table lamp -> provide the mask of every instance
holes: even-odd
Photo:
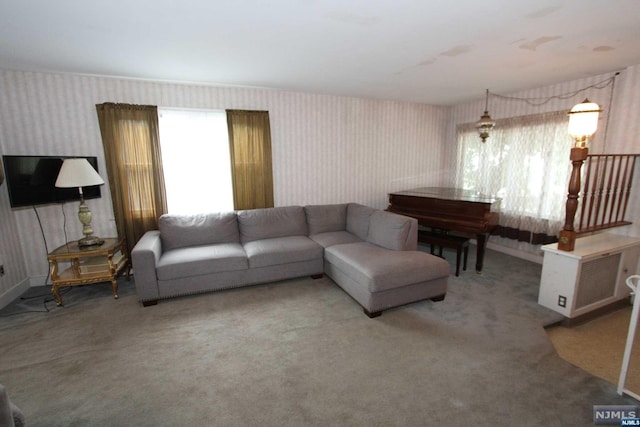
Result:
[[[103,240],[93,235],[93,230],[90,225],[92,216],[90,211],[84,200],[83,195],[82,187],[86,186],[101,185],[105,182],[87,160],[86,158],[70,158],[64,160],[55,183],[55,187],[63,188],[78,187],[80,198],[78,217],[83,226],[83,231],[84,237],[78,241],[78,246],[92,246],[102,244]]]

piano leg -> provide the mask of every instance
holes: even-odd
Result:
[[[476,267],[476,273],[481,274],[482,272],[484,256],[487,242],[489,237],[489,233],[480,233],[476,235],[477,243]]]

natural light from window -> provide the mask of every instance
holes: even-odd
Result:
[[[570,167],[568,155],[572,142],[566,132],[568,120],[564,111],[498,120],[490,138],[484,144],[480,139],[473,123],[458,126],[457,136],[458,142],[458,173],[457,186],[462,188],[496,196],[501,198],[500,225],[554,236],[562,228]]]
[[[158,108],[159,128],[168,210],[171,214],[192,214],[233,210],[233,198],[226,111],[190,110]]]

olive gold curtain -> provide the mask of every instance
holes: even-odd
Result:
[[[229,136],[234,204],[236,210],[274,207],[272,168],[272,158],[269,113],[264,111],[227,110],[227,117]]]
[[[156,106],[105,103],[96,105],[103,144],[117,230],[120,237],[126,237],[128,249],[132,248],[146,231],[156,229],[159,216],[167,212],[167,208],[158,129],[158,115]]]

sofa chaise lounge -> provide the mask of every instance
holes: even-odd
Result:
[[[140,239],[131,252],[137,295],[143,306],[153,305],[162,299],[305,276],[319,278],[325,274],[361,305],[369,317],[379,316],[383,310],[426,299],[437,301],[445,298],[450,267],[443,259],[417,250],[417,223],[415,219],[354,203],[325,205],[291,206],[195,215],[166,214],[160,217],[158,230],[149,231]]]

